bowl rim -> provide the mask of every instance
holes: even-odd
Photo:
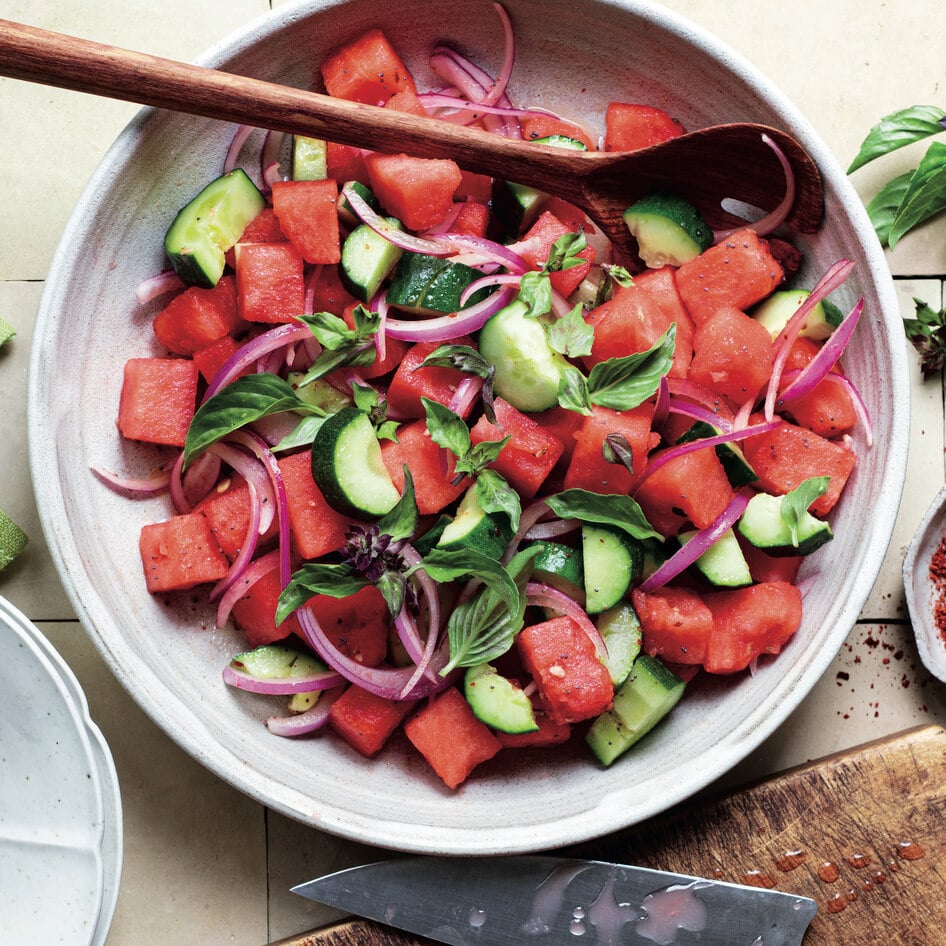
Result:
[[[417,825],[362,817],[351,810],[340,815],[291,787],[271,782],[207,733],[200,725],[170,727],[166,712],[150,695],[161,688],[151,668],[128,665],[127,656],[104,631],[110,618],[93,589],[80,589],[70,565],[82,554],[59,525],[66,512],[48,468],[51,434],[43,408],[43,361],[59,288],[68,281],[70,254],[64,250],[75,240],[99,192],[129,158],[135,142],[155,110],[139,110],[109,149],[86,186],[66,226],[48,274],[37,317],[29,371],[28,419],[30,464],[40,521],[56,568],[79,619],[114,675],[152,720],[197,761],[242,792],[289,817],[350,840],[412,852],[458,855],[518,853],[580,842],[645,820],[688,798],[744,759],[783,723],[827,669],[856,620],[878,575],[893,528],[906,474],[906,442],[909,423],[909,386],[906,351],[893,345],[889,367],[893,390],[906,395],[893,398],[892,448],[884,459],[883,490],[876,505],[871,535],[888,537],[850,582],[848,598],[838,607],[836,627],[794,680],[791,690],[784,701],[744,718],[714,746],[714,757],[668,792],[665,785],[628,820],[613,810],[606,792],[597,805],[569,818],[494,831],[439,825],[420,830]],[[834,191],[842,202],[874,282],[883,321],[900,312],[892,280],[880,277],[889,270],[859,197],[818,134],[783,93],[743,56],[684,17],[648,0],[598,0],[602,5],[633,14],[701,49],[766,99],[795,132],[821,169],[827,192]],[[299,19],[344,4],[344,0],[294,0],[255,19],[218,41],[194,61],[215,68]]]

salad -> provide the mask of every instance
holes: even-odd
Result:
[[[157,596],[205,588],[219,627],[233,621],[247,644],[221,671],[227,686],[273,696],[272,734],[340,739],[365,757],[377,755],[398,731],[452,790],[495,754],[584,740],[601,764],[610,765],[671,711],[695,673],[740,674],[784,647],[802,622],[799,562],[833,537],[828,517],[856,463],[853,435],[870,445],[870,418],[838,361],[860,318],[863,302],[845,314],[828,299],[854,265],[840,260],[811,288],[791,286],[802,253],[774,233],[791,208],[791,170],[785,158],[786,200],[772,215],[715,234],[687,202],[669,193],[652,193],[628,209],[625,219],[639,246],[639,259],[619,261],[582,211],[550,194],[462,171],[453,161],[376,153],[304,137],[266,136],[258,170],[237,166],[251,129],[239,129],[221,171],[170,223],[164,248],[173,267],[141,284],[138,302],[162,301],[152,325],[158,353],[127,360],[118,413],[120,435],[170,452],[161,470],[144,482],[97,470],[116,490],[169,495],[168,516],[143,528],[139,544],[146,587]],[[390,39],[376,29],[355,38],[320,64],[329,95],[426,114],[562,147],[634,150],[684,133],[678,120],[655,106],[615,101],[608,105],[601,142],[573,121],[513,104],[514,38],[507,14],[497,5],[508,44],[496,78],[450,47],[436,47],[428,63],[444,87],[421,92]]]

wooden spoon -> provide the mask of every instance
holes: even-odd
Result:
[[[621,216],[630,203],[652,190],[667,189],[694,202],[712,228],[731,227],[741,222],[721,208],[723,199],[737,200],[768,211],[780,204],[785,192],[785,176],[778,159],[763,139],[764,132],[787,154],[795,173],[796,199],[787,221],[801,232],[815,232],[823,216],[823,193],[819,171],[805,150],[787,133],[757,124],[735,123],[704,128],[648,149],[632,152],[584,152],[536,144],[428,118],[348,101],[233,74],[164,59],[0,19],[0,75],[276,131],[308,135],[362,148],[425,157],[450,157],[463,169],[506,179],[553,193],[580,206],[604,231],[624,258],[633,259],[637,250]]]

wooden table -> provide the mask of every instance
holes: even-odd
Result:
[[[0,315],[15,326],[18,335],[0,354],[0,507],[29,533],[30,547],[0,578],[0,592],[38,624],[76,672],[116,760],[124,806],[124,873],[109,946],[153,943],[259,945],[334,919],[334,914],[289,894],[290,884],[371,857],[370,850],[295,824],[241,795],[197,764],[152,723],[115,681],[76,620],[46,550],[33,498],[26,453],[26,377],[32,324],[46,274],[66,219],[99,158],[135,111],[135,107],[0,79],[0,146],[5,194],[0,232]],[[738,0],[671,0],[666,5],[716,33],[770,76],[810,119],[845,167],[868,128],[882,115],[911,103],[943,104],[941,10],[932,0],[901,4],[864,4],[855,0],[802,1],[791,7]],[[833,664],[804,704],[763,746],[724,780],[730,785],[921,723],[946,722],[946,689],[927,675],[916,655],[902,593],[900,563],[916,525],[945,478],[942,379],[922,381],[914,366],[912,382],[911,456],[899,522],[880,576],[857,624]],[[168,0],[158,6],[138,0],[103,0],[91,5],[49,0],[0,0],[0,16],[180,59],[192,58],[221,37],[270,8],[266,0]],[[946,229],[934,223],[905,239],[889,259],[907,317],[917,296],[940,308],[946,271]],[[915,147],[857,175],[854,181],[864,197],[918,156]]]

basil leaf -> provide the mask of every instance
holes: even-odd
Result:
[[[379,519],[376,524],[380,534],[390,536],[393,541],[398,541],[409,538],[413,535],[416,529],[418,520],[418,512],[412,474],[407,465],[403,464],[404,484],[402,493],[400,498],[393,508]]]
[[[526,303],[528,307],[523,316],[531,318],[537,318],[550,312],[552,308],[552,292],[550,280],[545,273],[532,271],[524,274],[521,278],[519,288],[519,299]]]
[[[882,245],[887,245],[890,231],[898,211],[909,188],[913,175],[912,171],[898,176],[887,183],[866,206],[869,218]]]
[[[375,582],[375,586],[381,594],[387,604],[391,618],[396,618],[403,609],[407,593],[407,580],[402,571],[385,570]]]
[[[946,112],[935,106],[912,106],[892,113],[884,117],[872,127],[860,147],[859,152],[848,169],[849,174],[875,159],[914,142],[943,131],[946,127]]]
[[[324,594],[338,598],[348,597],[371,583],[365,578],[356,574],[349,564],[330,564],[311,562],[303,565],[292,575],[289,583],[279,596],[276,614],[276,621],[279,625],[286,617],[316,594]]]
[[[676,327],[675,322],[648,351],[617,358],[612,358],[597,364],[591,370],[588,381],[590,403],[620,411],[630,410],[640,405],[655,393],[662,377],[666,375],[672,364],[675,343]]]
[[[305,446],[311,446],[317,432],[328,417],[318,415],[303,418],[291,432],[272,448],[274,453],[281,453]]]
[[[550,346],[553,350],[570,358],[577,358],[587,356],[591,354],[594,337],[594,329],[584,320],[582,307],[579,303],[569,313],[553,322],[549,327],[547,335]]]
[[[586,260],[578,255],[587,247],[587,241],[584,233],[580,231],[564,234],[555,240],[543,268],[543,272],[549,273],[568,269],[586,262]]]
[[[515,606],[518,600],[518,589],[504,566],[494,559],[480,552],[470,548],[450,550],[435,548],[426,555],[419,564],[408,570],[408,576],[421,567],[435,581],[443,583],[466,577],[473,577],[480,580],[504,600]]]
[[[602,445],[602,453],[606,462],[617,464],[623,464],[630,474],[634,474],[633,463],[633,452],[630,444],[624,435],[612,433],[606,436]]]
[[[524,590],[531,573],[532,562],[541,549],[537,545],[515,554],[506,569],[516,593],[511,599],[488,587],[455,608],[448,621],[447,630],[451,656],[447,665],[439,672],[447,676],[455,667],[472,666],[495,659],[508,651],[523,626],[526,603]]]
[[[592,413],[587,381],[580,371],[575,367],[570,365],[562,370],[557,394],[558,404],[564,408],[587,416]]]
[[[647,520],[639,504],[629,496],[614,494],[601,494],[581,489],[573,488],[548,497],[546,501],[554,513],[562,518],[614,526],[636,539],[642,540],[650,538],[662,540],[663,536],[654,530]]]
[[[299,383],[301,386],[322,377],[343,366],[362,366],[372,364],[376,356],[374,336],[380,325],[380,316],[359,305],[353,311],[354,328],[349,328],[344,320],[328,312],[298,316],[299,320],[308,326],[323,348],[311,367]]]
[[[470,450],[471,444],[469,429],[463,419],[441,403],[422,396],[421,400],[425,409],[427,426],[431,439],[440,446],[450,450],[459,458],[465,457]]]
[[[369,385],[362,385],[355,382],[351,384],[352,390],[354,406],[365,413],[370,415],[372,411],[378,408],[379,404],[379,396],[377,390]]]
[[[254,373],[236,379],[200,406],[193,417],[186,436],[184,452],[185,468],[196,455],[236,430],[272,414],[295,411],[308,415],[314,412],[286,381],[270,373]]]
[[[906,336],[920,356],[920,366],[924,379],[941,372],[946,361],[946,308],[937,311],[922,299],[914,298],[916,318],[904,318],[904,328]]]
[[[442,345],[435,349],[425,358],[420,367],[451,367],[468,374],[474,375],[484,379],[492,378],[495,368],[477,350],[469,346],[453,345]]]
[[[521,512],[521,502],[518,494],[500,474],[493,470],[481,470],[477,477],[475,486],[480,507],[487,513],[502,512],[506,513],[509,517],[513,531],[518,530]]]
[[[633,275],[625,268],[616,264],[602,264],[602,269],[610,278],[613,282],[622,287],[628,287],[634,284]]]
[[[798,527],[813,502],[827,491],[830,480],[828,476],[808,478],[784,496],[780,509],[781,518],[790,531],[793,546],[799,546]]]
[[[936,142],[931,145],[916,169],[888,234],[888,244],[892,250],[901,237],[924,221],[946,209],[946,144]]]
[[[464,456],[458,459],[455,469],[457,473],[464,473],[475,476],[481,475],[489,464],[494,462],[511,438],[507,436],[498,441],[483,441],[472,446]]]

